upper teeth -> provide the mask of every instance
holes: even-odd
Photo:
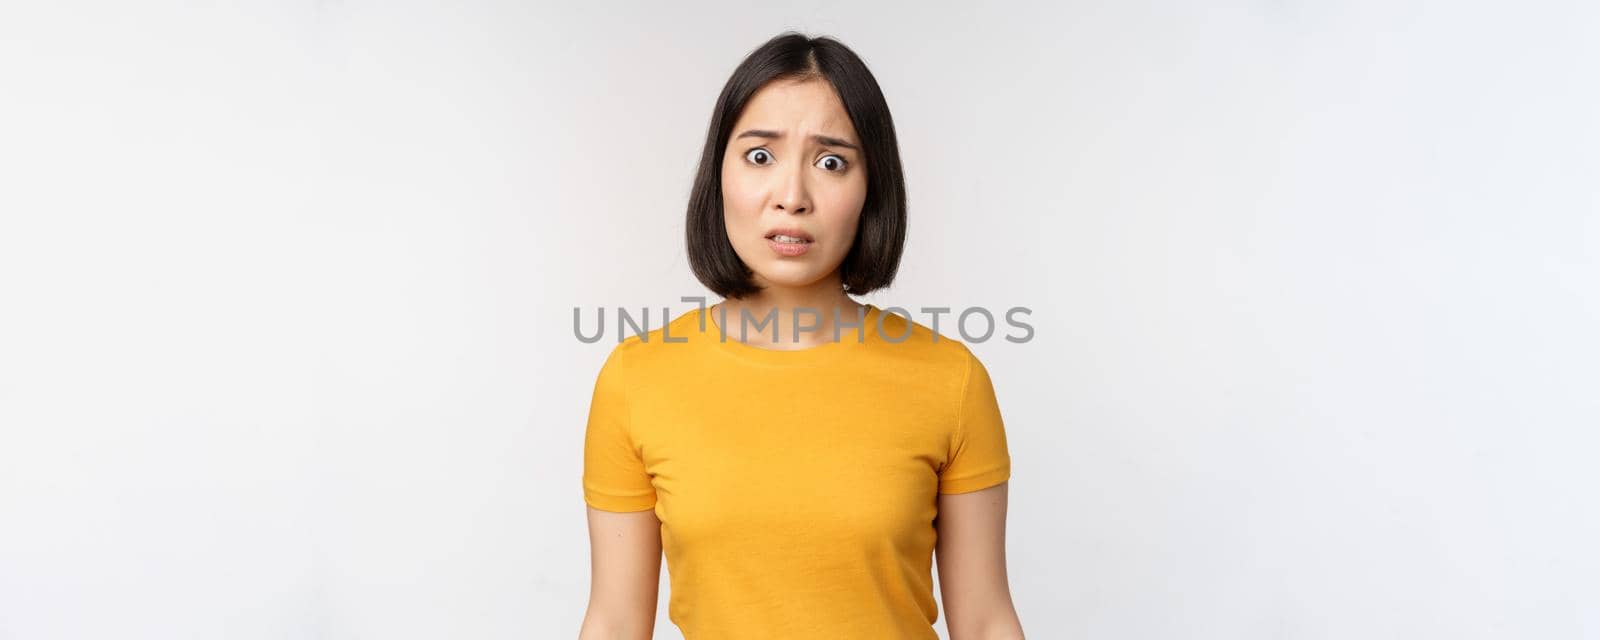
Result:
[[[801,243],[805,242],[802,238],[795,237],[778,234],[772,238],[776,241],[784,243]]]

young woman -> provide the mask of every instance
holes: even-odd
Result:
[[[663,549],[670,577],[669,616],[687,639],[934,639],[938,611],[930,566],[936,550],[946,623],[953,640],[1023,638],[1007,584],[1004,535],[1010,460],[1001,416],[987,370],[966,346],[908,318],[851,299],[890,284],[898,266],[906,231],[905,193],[892,118],[874,76],[851,50],[834,40],[784,33],[750,54],[728,80],[716,104],[687,212],[688,255],[696,277],[724,300],[670,319],[666,326],[619,342],[602,366],[594,390],[585,439],[583,483],[591,545],[592,587],[580,638],[651,638]]]

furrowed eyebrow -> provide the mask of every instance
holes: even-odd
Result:
[[[812,136],[813,140],[825,146],[845,148],[860,152],[859,146],[840,138],[818,134]],[[738,134],[734,139],[740,139],[748,137],[754,137],[766,139],[781,139],[785,135],[780,132],[769,130],[751,129]]]

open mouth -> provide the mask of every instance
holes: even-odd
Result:
[[[787,229],[775,230],[766,236],[769,246],[773,252],[780,256],[793,258],[802,256],[809,252],[813,239],[810,235],[799,229]]]
[[[811,243],[815,240],[810,234],[803,230],[798,228],[776,228],[769,230],[765,237],[770,241],[783,244],[791,244],[798,245]]]

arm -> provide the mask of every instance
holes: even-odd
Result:
[[[936,559],[947,625],[952,640],[1021,640],[1024,636],[1010,593],[1005,556],[1005,528],[1008,482],[969,493],[938,495]]]
[[[587,610],[579,634],[579,640],[649,640],[652,636],[656,613],[661,555],[660,524],[653,510],[619,513],[587,507],[591,555],[591,588]]]

